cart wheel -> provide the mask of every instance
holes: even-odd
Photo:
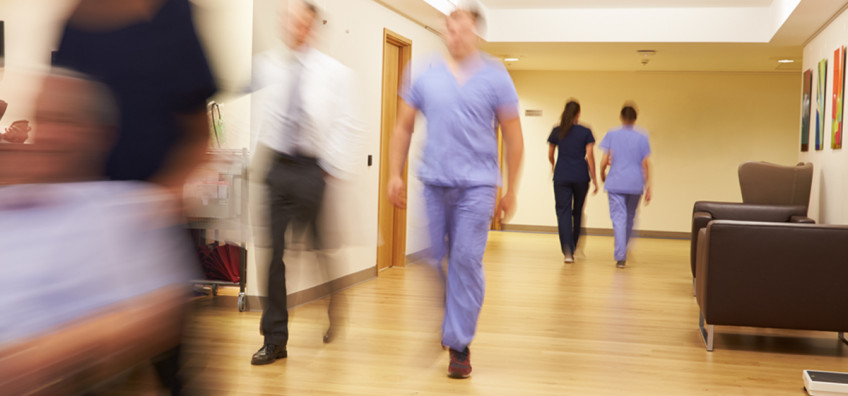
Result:
[[[212,290],[212,294],[213,296],[217,296],[218,292],[218,286],[217,284],[213,284],[211,290]]]
[[[246,300],[245,295],[241,294],[238,298],[238,308],[239,312],[243,312],[245,310]]]

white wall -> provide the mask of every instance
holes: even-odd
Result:
[[[814,175],[809,214],[820,223],[833,224],[848,224],[848,210],[844,201],[848,195],[848,155],[845,151],[848,146],[848,140],[844,137],[848,122],[843,122],[843,149],[837,150],[831,149],[831,130],[834,52],[838,47],[848,45],[848,12],[844,12],[835,19],[804,48],[803,59],[803,70],[812,69],[813,79],[810,134],[810,152],[800,152],[800,128],[796,132],[796,148],[799,160],[814,163]],[[823,151],[815,151],[815,123],[818,68],[818,61],[828,58],[828,63],[826,91],[824,147]],[[803,87],[799,75],[797,86],[797,94],[800,99]]]
[[[525,159],[516,215],[509,223],[517,225],[556,226],[551,170],[547,157],[547,138],[553,126],[557,124],[566,100],[573,97],[580,101],[582,108],[581,121],[592,129],[598,145],[608,130],[619,125],[618,117],[622,104],[629,99],[635,101],[639,109],[638,125],[649,130],[652,152],[654,199],[650,205],[642,208],[637,228],[643,230],[675,232],[686,232],[690,230],[692,204],[698,200],[742,202],[736,172],[740,162],[759,160],[791,165],[797,160],[797,141],[800,100],[797,75],[790,73],[650,72],[603,72],[513,71],[512,75],[519,95],[525,141]],[[606,195],[602,190],[597,196],[589,197],[585,212],[584,227],[611,229]],[[528,109],[543,110],[543,117],[524,117],[523,112]],[[598,162],[602,154],[596,148],[595,157]]]

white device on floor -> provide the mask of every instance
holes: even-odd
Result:
[[[805,388],[809,395],[814,396],[831,396],[848,395],[848,373],[807,370],[803,370],[803,378]]]

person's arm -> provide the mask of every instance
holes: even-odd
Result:
[[[152,177],[151,181],[160,184],[173,191],[180,191],[179,196],[185,181],[198,165],[204,162],[209,139],[209,125],[206,110],[198,110],[193,112],[175,115],[183,133],[183,137],[176,147],[172,150],[159,172]]]
[[[588,165],[590,177],[593,185],[593,194],[597,194],[598,190],[598,186],[596,174],[594,154],[594,143],[590,143],[586,145],[586,160]]]
[[[642,168],[644,177],[645,185],[645,205],[649,204],[652,198],[651,177],[649,156],[646,156],[642,162]]]
[[[397,208],[406,209],[406,191],[402,177],[403,168],[407,157],[413,132],[417,109],[412,106],[403,100],[399,100],[399,108],[397,120],[390,144],[389,163],[390,178],[388,184],[388,198]]]
[[[333,115],[329,125],[326,130],[318,132],[324,136],[320,143],[323,149],[319,164],[325,171],[325,176],[343,180],[351,180],[356,173],[358,164],[362,157],[364,130],[360,121],[359,112],[356,99],[357,83],[352,73],[347,68],[342,71],[336,71],[334,76],[328,76],[333,78],[333,100],[327,99],[327,103],[333,107],[324,114]]]
[[[516,114],[514,117],[504,120],[500,120],[506,156],[507,174],[506,189],[501,200],[497,213],[502,220],[507,220],[514,212],[516,205],[516,195],[519,183],[519,174],[523,157],[523,135],[519,117]]]
[[[549,143],[549,149],[548,158],[550,163],[552,167],[552,173],[555,169],[555,151],[557,147],[555,144]]]
[[[610,157],[609,152],[604,152],[604,153],[600,162],[601,167],[600,171],[600,175],[602,182],[605,182],[606,178],[606,172],[608,165],[609,167]]]

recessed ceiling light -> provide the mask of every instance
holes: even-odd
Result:
[[[792,59],[780,59],[776,62],[781,63],[793,63],[796,61]]]
[[[519,61],[519,58],[504,58],[503,60],[506,62],[515,62]]]

